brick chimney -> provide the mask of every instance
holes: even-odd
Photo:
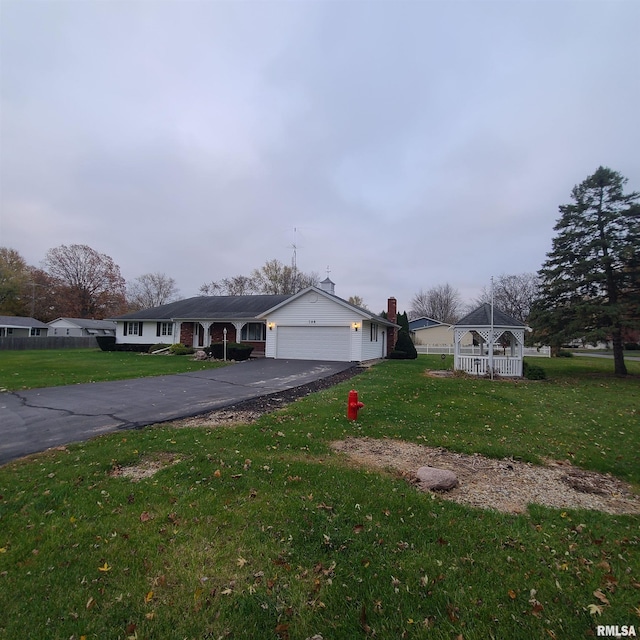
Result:
[[[390,297],[388,300],[387,319],[395,324],[397,321],[397,302],[394,297]],[[394,326],[387,329],[387,356],[395,347],[397,336],[397,330]]]

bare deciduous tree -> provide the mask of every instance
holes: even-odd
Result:
[[[494,290],[493,295],[494,305],[505,313],[522,322],[526,322],[529,316],[532,305],[538,295],[539,287],[539,279],[536,273],[509,274],[502,274],[494,280]],[[484,287],[474,306],[491,302],[491,288]]]
[[[120,313],[126,308],[125,280],[121,275],[120,270],[111,257],[97,252],[88,245],[63,245],[49,250],[43,262],[45,270],[55,283],[62,313],[66,316],[99,319]]]
[[[291,266],[283,264],[277,258],[266,262],[260,269],[254,269],[249,276],[240,275],[204,284],[198,290],[204,295],[234,295],[259,294],[293,294],[309,286],[318,284],[319,280],[318,274],[314,272],[308,273],[303,273]]]
[[[448,284],[440,285],[431,288],[426,292],[422,290],[415,294],[411,301],[411,317],[416,318],[425,316],[441,322],[452,324],[457,320],[460,314],[461,304],[461,298],[459,292]]]
[[[245,276],[239,275],[228,278],[224,278],[218,281],[214,281],[202,285],[199,290],[202,295],[248,295],[256,292],[251,278]]]
[[[128,305],[131,310],[137,310],[159,306],[173,301],[177,299],[179,293],[174,279],[163,273],[156,272],[144,274],[135,279],[128,287]]]

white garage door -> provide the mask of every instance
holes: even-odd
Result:
[[[280,359],[294,359],[340,361],[350,361],[350,327],[302,326],[278,326],[276,356]]]

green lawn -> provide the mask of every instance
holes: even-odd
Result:
[[[0,638],[228,638],[305,640],[318,634],[325,640],[424,638],[473,640],[595,637],[597,625],[633,625],[640,634],[640,516],[613,516],[586,510],[557,510],[534,505],[522,516],[460,506],[435,495],[421,493],[393,473],[356,468],[327,445],[349,435],[393,438],[466,452],[536,461],[544,457],[570,459],[574,464],[615,474],[640,486],[639,457],[640,363],[627,363],[633,375],[623,380],[610,374],[611,363],[595,358],[536,360],[547,372],[549,380],[511,382],[424,376],[425,369],[449,366],[438,357],[420,356],[417,361],[387,361],[338,386],[307,397],[252,424],[221,427],[181,428],[165,425],[118,433],[0,467]],[[365,405],[356,424],[345,420],[348,389],[357,388]],[[121,473],[128,466],[144,467],[163,464],[157,473],[135,482]]]
[[[14,390],[82,383],[125,379],[149,376],[166,375],[223,366],[223,363],[211,361],[195,362],[191,356],[170,356],[141,354],[126,352],[104,352],[98,349],[66,349],[56,350],[0,351],[0,389]]]

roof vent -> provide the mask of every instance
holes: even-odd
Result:
[[[335,295],[335,283],[331,281],[329,277],[328,277],[320,283],[320,288],[324,291],[333,295]]]

